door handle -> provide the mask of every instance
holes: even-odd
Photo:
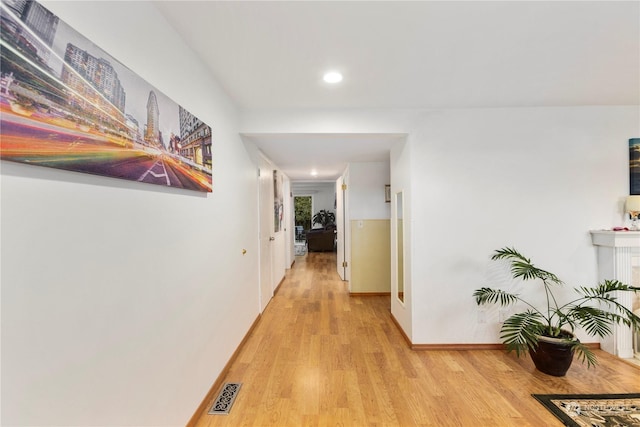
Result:
[[[270,237],[269,240],[269,241],[273,241],[276,239],[274,237]]]

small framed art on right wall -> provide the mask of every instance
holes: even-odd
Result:
[[[640,138],[633,138],[629,140],[629,166],[630,188],[630,195],[640,195]]]

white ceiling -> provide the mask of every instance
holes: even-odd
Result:
[[[406,135],[392,134],[244,134],[243,138],[257,144],[269,159],[277,159],[277,165],[285,171],[290,178],[298,180],[334,180],[343,173],[348,162],[373,162],[389,160],[389,149],[392,144],[404,140]],[[311,175],[312,169],[318,173],[315,177]]]
[[[592,105],[640,105],[640,2],[584,1],[550,2],[370,1],[156,1],[157,7],[205,64],[241,110],[370,108],[447,108]],[[301,135],[250,135],[251,139],[293,179],[307,178],[311,166],[305,159],[321,157],[313,147],[327,146],[317,142],[320,137],[340,146],[341,159],[325,159],[327,168],[336,168],[347,159],[346,149],[353,147],[348,156],[376,155],[383,138],[371,145],[365,144],[357,137],[309,135],[308,141]],[[322,82],[322,73],[334,68],[344,73],[344,81],[335,87]],[[386,149],[396,140],[392,137],[385,141]]]

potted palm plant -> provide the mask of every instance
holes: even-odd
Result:
[[[575,354],[578,359],[589,367],[597,365],[597,359],[594,353],[574,336],[576,328],[581,328],[590,336],[602,338],[611,334],[613,325],[621,323],[640,331],[640,318],[616,300],[615,292],[638,292],[640,288],[627,285],[615,280],[607,280],[595,287],[584,287],[575,288],[577,296],[569,302],[561,304],[553,293],[556,287],[564,284],[555,274],[534,266],[531,261],[515,249],[506,247],[495,251],[491,260],[505,260],[509,262],[513,278],[536,282],[541,285],[545,295],[546,306],[539,308],[521,298],[519,295],[496,289],[485,287],[475,290],[473,295],[477,304],[496,304],[506,307],[520,302],[528,307],[523,311],[513,314],[505,320],[501,328],[500,337],[508,352],[515,351],[518,357],[528,351],[537,369],[544,373],[556,376],[564,376],[569,368]]]
[[[335,214],[332,212],[324,209],[318,211],[312,218],[313,224],[321,224],[325,229],[329,225],[333,225],[335,222]]]

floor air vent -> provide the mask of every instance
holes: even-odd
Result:
[[[242,384],[243,383],[225,383],[213,405],[207,414],[221,414],[225,415],[229,413]]]

